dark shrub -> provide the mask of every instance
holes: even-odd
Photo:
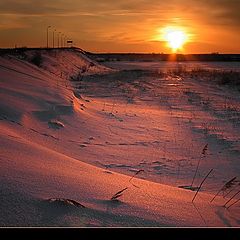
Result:
[[[31,63],[32,63],[37,66],[40,67],[43,61],[42,56],[40,52],[36,52],[33,57],[32,56]]]

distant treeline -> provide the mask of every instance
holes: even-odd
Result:
[[[240,61],[240,54],[221,54],[217,53],[205,54],[149,54],[127,53],[93,53],[87,52],[87,55],[95,60],[100,62],[109,61],[150,61],[148,62],[155,61]]]
[[[16,54],[21,54],[25,52],[30,50],[39,51],[50,51],[58,49],[59,50],[72,50],[79,51],[87,55],[91,58],[95,60],[100,62],[109,61],[144,61],[148,62],[155,61],[229,61],[227,62],[234,61],[240,61],[240,54],[222,54],[218,53],[200,54],[177,54],[151,53],[147,54],[139,53],[95,53],[87,52],[82,49],[77,47],[57,48],[31,48],[24,47],[20,48],[10,48],[0,49],[0,55],[11,54],[15,55]]]

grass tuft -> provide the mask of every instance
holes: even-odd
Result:
[[[123,189],[114,194],[111,198],[112,202],[114,200],[118,200],[118,198],[122,196],[124,191],[128,189],[128,187],[127,187]]]

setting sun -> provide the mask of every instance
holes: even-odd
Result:
[[[180,31],[171,31],[173,32],[169,32],[166,36],[166,40],[167,40],[169,45],[172,49],[174,51],[180,49],[184,44],[186,40],[186,36],[184,32]]]
[[[187,41],[188,40],[188,36],[186,32],[183,30],[175,28],[167,28],[163,29],[163,39],[168,43],[168,47],[170,47],[174,53],[175,52],[178,50],[181,50],[183,46]]]

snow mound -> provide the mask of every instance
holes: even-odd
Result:
[[[75,83],[82,80],[84,76],[94,74],[106,74],[112,70],[89,59],[82,52],[75,49],[49,50],[26,50],[17,54],[10,53],[0,57],[0,180],[0,226],[139,226],[239,226],[239,211],[237,206],[229,210],[223,207],[223,200],[217,197],[213,203],[209,203],[213,195],[200,191],[193,205],[191,201],[195,193],[188,190],[149,181],[135,177],[139,170],[138,166],[133,166],[131,162],[121,164],[117,161],[122,151],[126,155],[126,151],[130,151],[130,147],[138,148],[139,154],[143,154],[148,145],[154,145],[156,139],[149,138],[147,143],[143,132],[143,139],[136,139],[131,137],[141,133],[142,129],[133,129],[137,122],[142,127],[142,119],[138,118],[134,111],[127,115],[123,104],[111,104],[103,102],[96,97],[90,97],[86,100],[86,95],[81,95],[76,89]],[[114,169],[128,169],[135,178],[112,171]],[[89,162],[93,156],[101,163],[100,167],[92,166]],[[99,89],[106,86],[102,84],[90,89],[93,94],[99,93]],[[162,170],[162,163],[155,161],[152,167],[157,170]],[[127,106],[133,108],[140,115],[142,111],[141,106]],[[115,110],[116,105],[122,114],[118,115]],[[111,161],[103,161],[109,156]],[[100,152],[93,152],[95,147]],[[113,77],[112,84],[117,83]],[[129,127],[125,132],[124,125]],[[129,132],[133,133],[129,139]],[[70,209],[65,206],[75,207]],[[141,157],[141,163],[145,163]],[[105,83],[109,83],[108,78]]]

